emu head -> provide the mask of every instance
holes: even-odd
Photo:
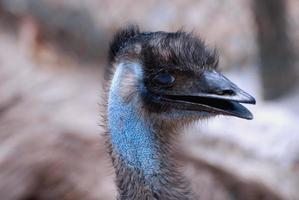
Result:
[[[156,122],[173,123],[187,122],[203,118],[220,114],[233,116],[248,119],[252,119],[252,114],[243,106],[239,103],[246,103],[255,104],[254,98],[240,89],[228,79],[218,72],[217,73],[218,59],[216,51],[208,49],[202,41],[189,33],[179,31],[174,33],[162,32],[140,32],[137,27],[129,27],[129,28],[119,31],[112,42],[110,48],[110,63],[116,69],[112,80],[111,88],[119,88],[119,94],[125,103],[134,105],[140,112]]]

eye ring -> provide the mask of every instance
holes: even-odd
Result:
[[[164,87],[168,87],[172,86],[175,82],[175,77],[166,71],[161,71],[163,72],[160,72],[154,76],[152,80],[154,84],[160,86]]]

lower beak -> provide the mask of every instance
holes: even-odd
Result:
[[[255,104],[256,102],[254,98],[250,95],[242,90],[233,83],[228,79],[221,74],[215,71],[206,71],[203,75],[198,85],[200,85],[198,91],[189,92],[185,92],[181,94],[172,94],[162,95],[162,99],[165,101],[177,104],[179,104],[184,107],[184,109],[199,111],[203,111],[216,114],[220,114],[233,116],[246,119],[253,119],[253,116],[251,112],[240,103],[251,104]]]

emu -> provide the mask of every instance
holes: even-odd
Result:
[[[105,122],[107,145],[116,175],[116,182],[119,200],[129,200],[136,199],[140,200],[154,199],[173,200],[194,199],[190,186],[181,174],[173,157],[174,142],[180,128],[198,120],[221,114],[247,119],[253,119],[252,113],[239,103],[255,104],[255,99],[238,87],[217,71],[218,61],[217,52],[206,47],[204,42],[191,34],[182,31],[174,32],[141,32],[137,26],[131,26],[118,31],[110,45],[109,58],[109,65],[106,75],[106,87]]]

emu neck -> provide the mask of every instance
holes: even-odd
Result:
[[[127,66],[121,65],[117,67],[111,85],[108,100],[108,130],[110,134],[111,154],[114,167],[116,171],[116,181],[119,192],[119,199],[186,199],[190,192],[179,173],[178,174],[173,163],[169,159],[168,149],[169,145],[161,139],[161,134],[153,124],[140,113],[140,101],[138,95],[134,95],[129,101],[123,97],[122,91],[124,82],[124,78],[128,72]],[[137,80],[143,76],[137,66],[130,66],[129,72],[132,72]]]
[[[122,96],[120,89],[121,89],[121,79],[126,73],[123,66],[120,66],[117,70],[112,81],[111,90],[109,95],[108,110],[109,131],[110,131],[112,146],[119,156],[129,167],[140,170],[147,177],[152,175],[159,170],[159,161],[156,157],[157,151],[153,127],[142,117],[138,110],[137,105],[139,104],[137,96],[133,97],[130,101],[126,101]]]

